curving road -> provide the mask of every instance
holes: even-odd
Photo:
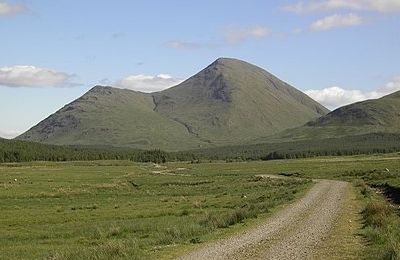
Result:
[[[312,257],[313,251],[317,244],[327,236],[335,221],[339,213],[341,204],[341,200],[345,192],[347,183],[345,182],[325,180],[315,180],[316,184],[311,189],[303,198],[290,205],[270,218],[264,223],[256,227],[226,239],[207,244],[203,247],[179,259],[290,259],[306,259]]]

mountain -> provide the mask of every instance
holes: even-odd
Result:
[[[84,95],[61,109],[38,124],[16,139],[40,142],[50,144],[67,145],[84,145],[111,146],[144,148],[169,147],[172,151],[179,148],[188,149],[194,147],[195,142],[184,126],[174,121],[168,119],[153,111],[154,105],[152,96],[147,94],[128,90],[109,87],[96,86]]]
[[[361,135],[373,133],[377,133],[400,134],[400,91],[394,93],[378,99],[368,100],[348,105],[337,109],[317,119],[311,121],[303,126],[286,130],[281,133],[276,135],[272,138],[268,137],[264,140],[274,141],[283,140],[321,139],[325,138],[351,136]]]
[[[310,120],[326,114],[328,110],[308,96],[260,68],[246,62],[234,59],[220,58],[199,73],[177,86],[154,94],[155,111],[168,118],[185,125],[190,133],[202,141],[220,145],[239,143],[245,143],[257,137],[276,133],[288,128],[301,125]]]
[[[63,144],[132,147],[141,149],[158,148],[169,150],[180,150],[236,144],[243,144],[260,137],[274,134],[286,129],[300,126],[329,112],[327,109],[303,93],[264,70],[246,62],[234,59],[220,58],[203,70],[177,86],[163,91],[149,94],[117,88],[96,86],[80,98],[62,108],[16,139],[55,144]]]

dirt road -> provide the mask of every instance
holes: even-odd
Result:
[[[198,250],[191,253],[180,259],[288,259],[308,259],[312,257],[313,250],[321,240],[327,236],[339,213],[342,197],[346,188],[347,182],[323,180],[318,180],[308,193],[304,197],[276,214],[257,227],[246,231],[234,236],[208,244]]]

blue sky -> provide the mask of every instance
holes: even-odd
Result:
[[[10,138],[25,131],[66,104],[79,97],[96,84],[110,85],[149,92],[169,87],[196,73],[219,57],[232,57],[242,59],[262,67],[301,90],[330,108],[369,98],[376,98],[400,89],[400,0],[315,0],[311,1],[219,0],[186,1],[178,0],[116,1],[32,0],[10,1],[0,0],[0,32],[1,36],[0,64],[0,136]]]

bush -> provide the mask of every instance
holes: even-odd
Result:
[[[135,161],[142,162],[164,163],[168,162],[167,161],[168,155],[169,154],[165,152],[157,149],[158,150],[154,150],[139,152],[135,159]]]
[[[393,210],[386,202],[380,201],[376,201],[374,202],[370,202],[366,207],[363,212],[364,217],[366,226],[378,227],[382,227],[388,224],[387,222],[392,214],[393,214]]]

